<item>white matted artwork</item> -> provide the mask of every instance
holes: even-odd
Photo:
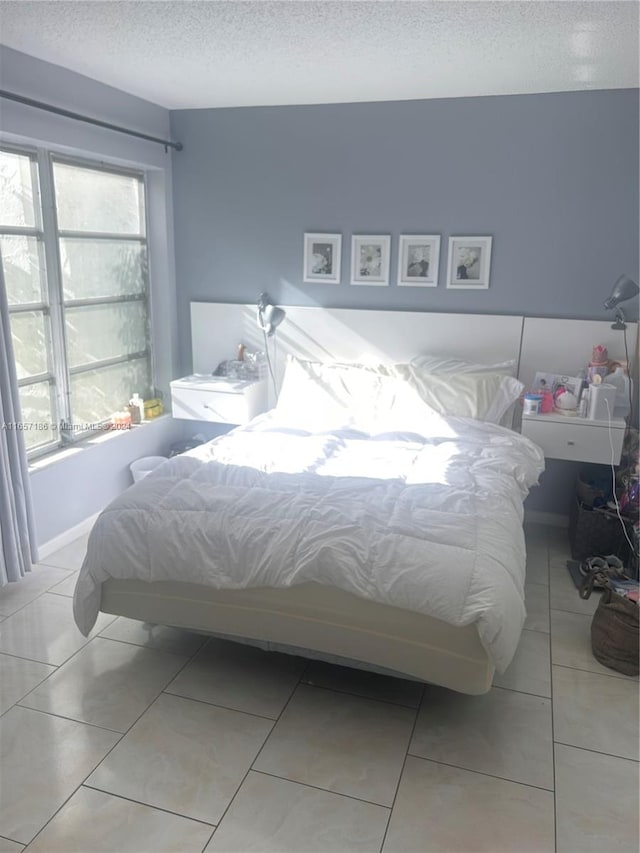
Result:
[[[446,284],[447,288],[470,289],[487,289],[489,285],[492,240],[490,236],[458,236],[449,238],[449,245],[447,279]]]
[[[370,235],[353,235],[352,240],[351,263],[351,285],[364,285],[385,286],[389,285],[390,236]]]
[[[342,238],[341,234],[305,233],[304,238],[304,262],[303,281],[310,283],[340,283],[341,255],[341,246]]]
[[[399,239],[397,285],[402,286],[436,287],[438,283],[440,240],[440,235],[401,235]]]

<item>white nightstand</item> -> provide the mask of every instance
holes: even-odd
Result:
[[[240,425],[248,423],[255,416],[267,410],[268,406],[267,384],[266,380],[233,380],[204,374],[196,374],[171,381],[172,414],[174,418]]]
[[[610,464],[612,460],[612,444],[613,446],[613,463],[617,465],[620,461],[622,446],[626,425],[625,419],[612,417],[611,424],[606,420],[596,420],[552,414],[543,415],[523,415],[521,432],[543,449],[545,457],[565,460],[603,464]]]

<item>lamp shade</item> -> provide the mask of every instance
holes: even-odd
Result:
[[[262,293],[260,297],[257,314],[258,325],[267,336],[273,336],[277,327],[285,320],[286,312],[281,308],[270,303],[267,294]]]
[[[622,302],[629,300],[638,295],[640,289],[636,283],[626,275],[622,274],[616,281],[609,297],[604,302],[604,307],[608,310],[614,308]]]
[[[282,308],[271,305],[267,305],[263,312],[263,322],[268,327],[267,332],[268,335],[272,335],[277,327],[280,325],[286,316],[285,312]]]

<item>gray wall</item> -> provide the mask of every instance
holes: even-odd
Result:
[[[103,509],[132,483],[130,465],[134,460],[147,456],[168,456],[171,444],[182,438],[183,425],[169,417],[163,417],[137,428],[98,440],[92,445],[82,445],[67,451],[63,458],[53,458],[36,464],[30,473],[32,497],[36,522],[38,545],[41,546]]]
[[[253,301],[266,289],[275,301],[285,304],[518,314],[596,319],[607,318],[601,303],[622,271],[638,280],[639,229],[638,210],[638,90],[605,91],[386,103],[177,111],[171,113],[171,132],[185,144],[184,152],[174,154],[174,203],[181,373],[191,370],[189,300]],[[479,292],[446,290],[447,237],[458,234],[494,236],[490,290]],[[440,286],[429,290],[394,286],[399,233],[441,233]],[[349,286],[350,241],[352,232],[392,234],[391,287],[385,288]],[[302,249],[305,230],[343,233],[342,284],[336,285],[302,284]],[[541,511],[567,513],[578,465],[549,460],[541,486],[532,492],[526,506]],[[637,319],[637,302],[628,311]]]
[[[638,278],[638,90],[607,91],[383,103],[177,111],[171,113],[172,133],[184,143],[184,152],[174,154],[174,205],[181,369],[190,370],[189,300],[254,301],[262,289],[284,304],[499,313],[588,318],[606,318],[601,303],[621,271]],[[392,234],[391,281],[395,281],[397,236],[402,233],[437,233],[443,235],[438,289],[351,287],[348,283],[351,233]],[[454,234],[493,235],[491,283],[487,292],[452,291],[445,288],[447,238]],[[343,233],[342,285],[302,284],[302,249],[305,230]]]

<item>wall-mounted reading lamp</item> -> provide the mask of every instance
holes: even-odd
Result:
[[[257,320],[259,328],[269,337],[273,336],[277,327],[285,320],[286,313],[282,308],[275,306],[269,302],[269,298],[266,293],[262,293],[257,307]]]
[[[267,338],[274,337],[274,361],[275,359],[275,333],[277,328],[286,317],[286,312],[281,308],[270,303],[268,294],[261,293],[257,309],[257,324],[264,334],[265,346],[265,354],[269,371],[273,385],[274,393],[277,401],[278,394],[274,369],[271,360]]]
[[[611,329],[624,331],[626,329],[625,316],[623,310],[618,306],[622,302],[628,301],[638,295],[640,289],[636,283],[626,275],[622,274],[616,281],[610,295],[604,302],[604,306],[607,310],[616,309],[615,316],[615,321]]]

